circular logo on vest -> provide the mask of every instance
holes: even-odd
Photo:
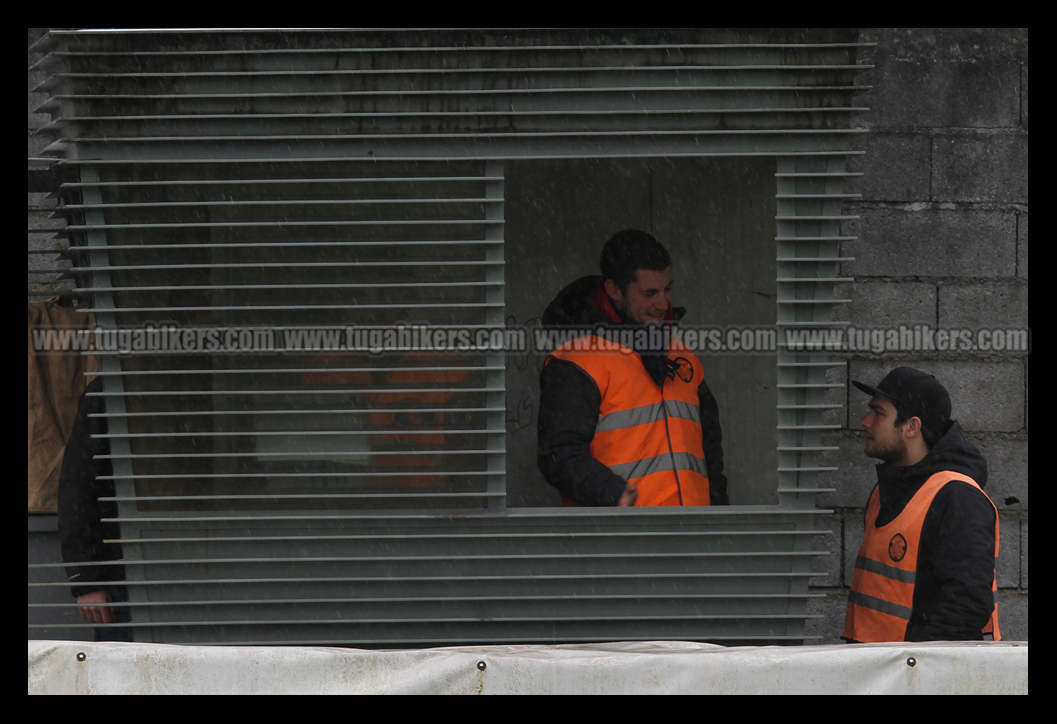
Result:
[[[676,372],[680,379],[684,382],[688,383],[692,380],[694,373],[693,367],[689,360],[682,357],[678,357],[673,361],[677,364]]]
[[[907,543],[904,537],[900,534],[896,534],[890,541],[888,551],[891,559],[897,562],[903,559],[907,551]]]

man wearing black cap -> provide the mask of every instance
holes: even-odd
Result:
[[[872,396],[867,414],[862,418],[867,456],[883,460],[876,466],[878,481],[869,498],[864,521],[864,538],[856,562],[843,638],[855,642],[953,640],[983,640],[986,634],[1000,640],[995,601],[995,560],[998,554],[998,518],[996,508],[982,489],[987,481],[987,463],[976,447],[966,440],[958,423],[951,419],[951,402],[947,391],[932,375],[903,366],[890,372],[875,388],[853,380],[854,386]]]

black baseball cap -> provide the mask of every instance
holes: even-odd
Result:
[[[933,375],[908,367],[899,367],[891,371],[875,388],[857,381],[852,382],[857,388],[871,395],[881,394],[897,403],[907,414],[920,418],[923,427],[939,437],[947,432],[952,408],[948,392]]]

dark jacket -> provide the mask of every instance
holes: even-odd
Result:
[[[87,396],[102,391],[102,378],[98,377],[86,387],[80,400],[77,413],[65,451],[60,475],[58,497],[58,529],[63,562],[68,564],[109,561],[121,559],[120,545],[103,543],[104,539],[115,539],[119,537],[118,523],[103,523],[102,518],[117,518],[117,506],[113,501],[99,502],[99,497],[114,497],[114,481],[99,477],[112,475],[112,461],[95,457],[110,454],[108,439],[91,437],[107,433],[105,418],[88,416],[104,412],[103,398]],[[75,597],[100,590],[114,591],[107,583],[124,579],[123,567],[118,565],[68,566],[67,573]]]
[[[551,357],[540,375],[541,395],[538,422],[538,465],[545,479],[566,497],[580,505],[593,506],[616,505],[626,486],[626,481],[592,456],[590,449],[601,405],[601,395],[593,379],[576,364]],[[542,324],[544,328],[594,328],[599,325],[611,325],[619,319],[615,310],[608,308],[600,275],[580,278],[562,290],[543,313]],[[728,505],[726,478],[723,473],[722,437],[717,403],[703,379],[698,389],[703,441],[712,505]],[[662,376],[663,355],[651,355],[637,349],[649,374],[656,380]],[[671,319],[676,322],[686,311],[678,308],[671,311]]]
[[[906,641],[955,640],[982,640],[981,630],[994,609],[993,591],[996,512],[988,498],[966,483],[951,481],[937,493],[926,515],[922,528],[912,610],[905,637]],[[948,431],[921,461],[911,466],[877,465],[880,505],[876,526],[886,525],[898,515],[929,477],[938,472],[951,471],[969,476],[983,489],[987,482],[987,463],[980,451],[966,439],[959,424],[954,421]]]

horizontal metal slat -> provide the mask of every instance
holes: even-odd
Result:
[[[818,430],[838,430],[842,429],[842,425],[821,425],[803,424],[785,425],[779,424],[776,429],[780,431],[795,431]]]
[[[705,615],[688,613],[683,615],[631,615],[544,617],[492,617],[473,616],[458,618],[405,619],[395,618],[361,619],[283,619],[184,621],[157,621],[120,624],[124,627],[133,628],[201,627],[304,626],[312,625],[331,626],[340,624],[361,626],[368,625],[409,623],[457,624],[461,623],[478,625],[484,622],[491,624],[545,622],[549,624],[592,621],[644,621],[773,620],[777,621],[788,620],[822,619],[822,615],[777,614],[755,614]],[[73,624],[63,628],[93,628],[96,624]],[[723,638],[744,638],[736,635]],[[383,639],[378,642],[388,642],[392,639]],[[40,628],[49,627],[45,625],[35,625]],[[794,637],[800,640],[805,637]]]
[[[208,458],[215,459],[256,458],[278,458],[289,459],[294,453],[287,451],[276,452],[264,451],[234,453],[221,452],[203,453],[189,453],[121,454],[95,455],[94,459],[127,460],[196,459]],[[399,450],[381,450],[369,451],[373,457],[404,457],[412,455],[422,457],[464,455],[502,455],[506,452],[505,448],[485,449],[452,449]],[[332,458],[339,454],[334,451],[297,451],[296,456],[307,461],[315,457]],[[422,474],[439,474],[443,472],[431,470]],[[504,475],[505,471],[494,471],[494,475]],[[343,453],[349,455],[364,454],[356,452]]]
[[[683,594],[657,594],[649,596],[641,594],[597,594],[522,596],[428,596],[401,598],[370,598],[278,599],[261,598],[257,599],[178,600],[163,602],[127,602],[120,605],[132,607],[155,607],[159,609],[191,606],[321,604],[344,603],[384,603],[394,601],[413,603],[432,602],[443,603],[496,601],[500,602],[535,601],[543,602],[556,601],[612,600],[617,601],[640,600],[645,598],[664,600],[711,600],[746,599],[750,601],[825,598],[825,594],[717,594],[687,593]],[[80,606],[77,602],[65,603],[30,603],[28,607],[41,607],[68,608]]]
[[[822,263],[845,262],[855,261],[855,257],[845,257],[835,256],[833,257],[779,257],[775,260],[779,263]],[[842,241],[853,240],[857,237],[778,237],[776,241]]]
[[[134,251],[154,253],[159,250],[220,249],[253,250],[279,248],[300,250],[304,248],[329,247],[346,247],[351,248],[381,246],[395,248],[410,246],[504,245],[504,239],[452,240],[395,240],[391,242],[375,241],[315,241],[306,239],[302,240],[281,242],[256,242],[201,244],[195,243],[181,244],[107,245],[106,251]],[[84,246],[72,246],[62,250],[62,253],[84,253],[99,252],[101,248]],[[57,253],[57,251],[43,251],[39,253]]]
[[[455,118],[474,117],[485,118],[498,117],[503,118],[544,117],[548,116],[565,117],[649,116],[779,114],[866,113],[869,107],[840,106],[836,107],[777,107],[743,108],[602,109],[595,110],[583,109],[556,110],[551,109],[448,111],[426,109],[414,111],[332,112],[248,113],[197,113],[175,114],[59,116],[43,130],[57,130],[72,123],[89,122],[135,122],[147,120],[168,121],[191,120],[227,120],[236,121],[255,120],[368,118]],[[160,182],[138,182],[143,184]],[[130,185],[137,182],[123,182]]]
[[[540,539],[576,540],[586,538],[697,538],[811,536],[832,535],[832,531],[798,530],[788,530],[664,531],[557,531],[537,533],[491,531],[487,533],[466,533],[462,532],[424,533],[409,531],[399,534],[360,534],[320,535],[216,536],[197,538],[190,537],[119,539],[110,542],[175,543],[204,542],[215,543],[257,541],[337,541],[360,540],[364,541],[383,540],[405,541],[410,540],[449,540],[464,539],[486,541]],[[163,496],[147,496],[129,499],[154,501],[168,499]],[[315,495],[278,495],[285,498],[320,497]],[[264,496],[205,496],[221,498],[260,497]],[[100,500],[119,501],[126,498],[100,498]],[[473,495],[496,495],[489,493],[477,493]],[[404,494],[385,494],[391,497]]]
[[[767,510],[761,511],[759,506],[705,506],[688,514],[687,509],[657,509],[635,508],[631,510],[619,509],[612,510],[593,508],[586,512],[574,508],[506,510],[504,518],[521,522],[542,518],[555,518],[564,522],[585,518],[620,518],[621,523],[641,517],[646,518],[648,523],[664,524],[667,519],[689,516],[696,521],[699,517],[714,516],[721,523],[757,518],[768,514]],[[175,512],[169,517],[154,518],[144,514],[129,516],[120,520],[139,526],[148,523],[161,523],[167,526],[208,523],[213,526],[217,523],[231,521],[240,524],[255,522],[272,524],[279,520],[320,522],[349,521],[365,522],[392,521],[419,522],[423,520],[435,520],[437,516],[395,511],[361,511],[340,516],[311,514],[306,513],[284,518],[273,516],[232,516],[201,514],[196,517]],[[769,512],[784,519],[832,513],[828,510],[775,509]],[[487,521],[496,518],[495,513],[460,511],[460,520],[466,522],[481,520]],[[840,409],[841,405],[831,405],[826,407]],[[490,475],[503,474],[491,470]],[[116,518],[106,522],[119,522]]]
[[[779,221],[831,221],[856,220],[862,218],[856,215],[841,215],[778,215],[773,218]]]
[[[109,313],[172,312],[205,311],[281,311],[322,310],[326,309],[335,310],[370,309],[388,310],[409,309],[466,308],[504,308],[504,302],[458,302],[447,303],[434,302],[415,304],[320,304],[266,305],[256,304],[217,306],[192,306],[182,307],[160,306],[136,307],[117,307],[105,309]],[[100,312],[100,308],[86,308],[77,310],[86,314]]]
[[[299,291],[321,289],[424,289],[447,288],[488,287],[503,287],[504,281],[460,281],[458,282],[418,282],[390,283],[292,284],[238,284],[167,286],[95,287],[76,288],[70,291],[79,292],[143,292],[166,291],[212,291],[223,290],[240,291],[263,290],[294,290]]]
[[[432,197],[411,197],[405,198],[325,199],[311,199],[255,200],[251,199],[205,200],[174,202],[139,202],[83,204],[70,204],[63,206],[60,210],[128,209],[133,210],[148,208],[249,207],[259,206],[268,207],[274,206],[353,205],[422,204],[449,204],[462,203],[485,204],[504,204],[504,199],[461,197],[438,198]]]
[[[238,395],[300,395],[345,394],[444,393],[467,393],[502,392],[506,389],[502,387],[421,387],[407,388],[394,385],[389,385],[383,388],[375,387],[362,388],[318,389],[241,390],[171,390],[155,391],[151,390],[139,391],[110,391],[84,393],[89,397],[101,397],[105,398],[120,397],[213,396]]]
[[[38,112],[55,109],[55,101],[128,100],[184,100],[231,99],[248,105],[251,99],[286,98],[342,98],[395,96],[399,97],[446,96],[544,95],[548,94],[583,93],[593,94],[608,93],[639,94],[653,92],[659,93],[676,92],[684,94],[697,91],[714,93],[723,92],[743,94],[754,94],[764,92],[792,92],[796,93],[841,91],[856,94],[870,90],[872,86],[852,85],[659,85],[629,86],[562,86],[531,88],[490,88],[456,89],[332,91],[309,92],[305,91],[226,93],[108,93],[104,94],[74,93],[56,94],[38,108]]]
[[[450,556],[442,553],[434,555],[398,555],[376,556],[287,557],[237,558],[210,557],[171,559],[124,559],[113,561],[97,561],[86,565],[113,566],[156,566],[199,565],[207,561],[210,565],[233,564],[258,564],[265,565],[285,563],[306,564],[316,562],[325,563],[348,562],[389,564],[408,561],[495,561],[518,560],[552,560],[556,557],[550,553],[486,554]],[[649,552],[641,553],[632,551],[608,553],[588,552],[569,552],[561,554],[563,559],[591,558],[602,559],[641,558],[645,559],[728,558],[760,557],[789,558],[805,558],[825,556],[828,552],[767,551],[753,550],[749,551],[719,552]],[[168,518],[137,517],[133,520],[167,522]],[[37,564],[33,568],[66,567],[70,564]],[[133,519],[109,518],[102,522],[129,522]],[[279,520],[288,519],[280,516],[257,517],[256,519]],[[318,518],[325,519],[343,517],[326,515]]]
[[[504,370],[505,366],[486,365],[435,366],[413,366],[340,367],[308,367],[286,368],[183,369],[175,370],[162,369],[102,371],[85,372],[85,375],[108,377],[133,377],[163,375],[184,375],[203,374],[207,375],[258,374],[293,374],[325,372],[329,374],[349,372],[387,372],[420,371],[424,372],[459,371],[495,371]],[[436,408],[436,410],[422,410],[420,411],[453,410],[453,408]]]
[[[805,194],[783,194],[779,193],[774,197],[777,199],[795,200],[810,199],[862,199],[862,194],[825,194],[821,193]]]
[[[871,65],[809,64],[740,64],[698,65],[671,64],[602,65],[551,65],[484,67],[412,67],[366,68],[327,70],[323,69],[190,71],[150,72],[103,72],[99,73],[61,72],[51,74],[49,79],[36,88],[37,93],[61,85],[64,80],[93,79],[170,79],[219,78],[224,79],[244,77],[250,78],[320,76],[325,77],[403,75],[419,74],[428,75],[505,75],[541,73],[573,73],[578,74],[619,72],[694,71],[761,71],[850,70],[858,72],[873,69]]]
[[[814,383],[780,383],[776,386],[780,389],[845,389],[845,384]]]
[[[61,190],[77,188],[108,188],[175,187],[187,186],[194,187],[207,186],[273,185],[294,186],[306,185],[419,183],[484,182],[503,184],[504,179],[500,177],[475,174],[457,174],[445,175],[437,174],[410,176],[405,173],[400,175],[322,176],[308,177],[281,176],[272,178],[259,176],[249,177],[232,176],[224,178],[215,176],[196,178],[173,178],[161,180],[124,179],[120,180],[80,181],[65,181],[60,186]]]
[[[475,131],[468,131],[460,133],[340,133],[311,136],[299,135],[279,136],[265,135],[220,136],[204,135],[200,136],[110,137],[61,138],[57,143],[72,144],[106,143],[111,147],[128,143],[197,143],[206,142],[273,143],[315,141],[341,142],[414,139],[436,141],[455,139],[483,140],[490,139],[506,139],[615,138],[696,136],[824,136],[857,135],[867,133],[869,129],[778,129],[715,130],[711,129],[624,131],[587,130],[583,131],[549,131],[543,132],[514,130],[494,133]],[[806,217],[811,218],[832,218],[828,217]]]
[[[671,151],[663,154],[623,150],[617,151],[599,151],[584,149],[575,154],[575,158],[586,159],[625,158],[652,158],[663,155],[669,158],[748,157],[756,156],[782,158],[814,157],[823,158],[834,156],[850,157],[865,155],[865,150],[823,150],[793,151],[780,149],[725,152],[721,151]],[[158,157],[150,159],[148,163],[162,165],[236,164],[323,163],[349,162],[349,157],[298,157],[214,158],[204,157],[180,159]],[[144,163],[144,159],[106,158],[57,158],[55,162],[71,166],[110,166],[139,165]],[[491,160],[516,160],[526,158],[541,160],[570,159],[570,154],[536,152],[528,155],[510,153],[484,154],[484,158]],[[405,155],[384,158],[404,162],[444,162],[473,160],[465,155],[441,155]],[[52,149],[53,154],[62,154],[62,144]],[[352,160],[371,160],[370,155]]]
[[[68,272],[85,273],[104,271],[168,271],[182,269],[250,269],[266,268],[289,269],[292,263],[287,262],[261,262],[257,263],[229,264],[225,263],[209,264],[109,265],[89,267],[81,267],[64,270]],[[426,261],[371,262],[366,261],[338,262],[297,262],[297,267],[370,267],[435,266],[444,265],[456,267],[504,266],[505,260],[432,260]],[[106,287],[100,287],[96,291],[105,292]],[[93,227],[87,227],[90,231]]]
[[[751,49],[848,48],[873,47],[878,44],[840,41],[830,42],[743,42],[683,43],[676,42],[656,44],[636,42],[624,44],[599,43],[569,44],[474,45],[422,46],[389,44],[377,47],[338,45],[337,52],[442,52],[501,51],[579,50],[670,49]],[[36,42],[47,44],[53,39],[84,41],[87,35],[144,35],[148,34],[167,35],[188,33],[187,29],[154,28],[150,29],[93,29],[89,31],[58,29],[49,30],[49,35]],[[215,55],[232,54],[245,55],[250,50],[191,49],[185,50],[168,47],[164,50],[148,51],[141,50],[133,51],[110,50],[84,51],[65,50],[60,52],[69,55],[109,56],[114,55]],[[298,28],[244,29],[235,28],[221,29],[201,28],[191,32],[203,35],[219,33],[236,35],[311,32]],[[254,54],[303,54],[336,52],[336,48],[270,48],[266,47],[252,48]],[[378,28],[368,32],[388,34],[437,31],[435,28]],[[480,33],[481,28],[447,29]],[[351,38],[357,37],[356,31],[346,33]]]
[[[778,304],[790,304],[813,305],[825,305],[846,304],[851,303],[852,299],[816,299],[812,300],[800,299],[785,299],[779,298],[777,301]]]
[[[318,478],[355,478],[359,477],[382,478],[417,477],[423,475],[422,471],[408,472],[393,472],[381,470],[375,470],[370,472],[306,472],[294,473],[272,472],[234,473],[205,473],[201,474],[187,473],[161,474],[156,475],[140,474],[97,476],[101,480],[132,480],[137,481],[160,480],[191,480],[212,479],[222,480],[255,478],[278,479],[295,478],[299,479]],[[467,471],[445,469],[439,473],[449,477],[466,477],[503,475],[503,471]]]
[[[57,233],[77,231],[97,231],[111,229],[160,229],[169,228],[174,229],[252,227],[268,227],[283,228],[337,226],[380,226],[405,225],[410,226],[435,225],[470,225],[501,226],[506,222],[502,220],[474,219],[463,219],[405,220],[387,219],[363,220],[334,220],[312,221],[307,220],[197,223],[193,222],[181,223],[146,223],[69,225],[63,229],[55,229]]]
[[[246,415],[251,414],[255,416],[270,415],[318,414],[329,415],[395,411],[407,413],[436,412],[503,412],[506,408],[496,407],[466,408],[424,408],[408,407],[392,408],[378,407],[371,410],[349,410],[345,409],[329,410],[312,410],[298,409],[276,410],[254,410],[250,412],[243,410],[174,411],[157,411],[137,413],[133,412],[110,412],[98,414],[90,414],[89,417],[111,418],[118,417],[122,418],[176,416],[186,416]]]
[[[796,579],[825,576],[824,572],[749,572],[741,573],[688,571],[684,573],[610,573],[588,574],[482,575],[469,578],[458,576],[337,576],[321,578],[309,576],[297,577],[211,578],[207,579],[193,578],[119,581],[122,585],[133,587],[144,587],[198,585],[306,584],[313,583],[395,583],[483,581],[493,582],[504,581],[558,581],[572,579],[583,580],[660,579],[751,579]],[[69,581],[27,583],[32,587],[70,587]],[[30,568],[58,568],[56,564],[29,565]],[[90,564],[68,564],[76,567]]]
[[[820,283],[825,282],[844,283],[855,282],[854,278],[850,277],[796,277],[792,278],[786,277],[780,277],[775,280],[779,283]]]
[[[309,430],[261,431],[222,432],[175,432],[153,433],[110,433],[90,436],[93,439],[123,439],[154,438],[173,439],[202,437],[206,438],[227,437],[264,437],[287,436],[295,433],[300,437],[346,436],[431,435],[460,435],[464,434],[483,435],[506,435],[505,429],[450,429],[446,428],[416,429],[407,429],[387,426],[366,430],[335,430],[329,431]],[[370,413],[377,413],[385,410],[372,408]],[[372,454],[388,454],[383,451],[372,451]]]

